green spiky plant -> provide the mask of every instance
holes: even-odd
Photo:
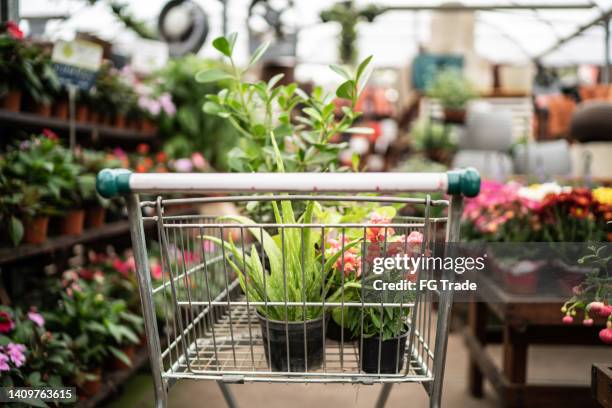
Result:
[[[259,227],[246,227],[261,246],[269,263],[269,271],[265,270],[256,246],[251,244],[250,251],[240,249],[232,240],[226,241],[210,236],[203,236],[202,239],[209,240],[224,248],[226,261],[238,276],[242,290],[246,293],[250,301],[263,302],[321,302],[324,298],[334,302],[341,294],[340,289],[330,293],[333,281],[330,274],[337,273],[333,266],[341,255],[341,251],[326,259],[315,251],[317,244],[321,244],[321,233],[311,228],[297,228],[286,227],[273,236]],[[263,316],[272,320],[289,321],[296,322],[317,319],[323,316],[324,310],[323,306],[258,306],[257,310]],[[296,219],[292,204],[289,200],[282,200],[279,205],[273,201],[272,206],[276,224],[312,224],[318,206],[315,201],[309,201],[303,214]],[[219,219],[238,223],[246,226],[256,224],[250,218],[242,216],[226,216]],[[284,167],[277,144],[271,134],[272,143],[279,172],[284,172]],[[359,244],[360,238],[345,244],[344,252]],[[345,283],[345,287],[359,287],[358,283]]]

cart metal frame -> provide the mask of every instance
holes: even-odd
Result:
[[[222,240],[230,230],[239,231],[243,257],[245,254],[245,235],[249,233],[244,225],[230,224],[213,217],[166,215],[165,208],[174,205],[252,201],[330,201],[400,203],[424,206],[425,217],[396,221],[384,225],[385,237],[383,253],[386,249],[387,229],[395,228],[399,231],[424,231],[423,251],[430,241],[434,242],[438,223],[445,224],[445,242],[458,242],[463,198],[478,195],[481,179],[473,168],[443,173],[307,173],[195,174],[142,174],[120,169],[107,169],[98,173],[97,190],[104,197],[124,196],[126,200],[138,282],[157,407],[166,407],[169,389],[178,379],[205,379],[217,381],[229,407],[236,407],[236,402],[228,385],[242,382],[323,383],[384,384],[376,405],[383,408],[394,383],[413,382],[422,384],[430,398],[430,407],[440,407],[453,291],[417,291],[415,301],[404,303],[379,303],[382,314],[385,307],[409,308],[409,332],[406,356],[408,361],[398,374],[383,374],[380,368],[380,340],[377,373],[363,373],[356,350],[363,346],[363,319],[359,345],[348,345],[343,336],[339,344],[325,339],[325,324],[323,324],[323,369],[279,372],[272,371],[264,358],[262,336],[257,335],[254,308],[264,306],[244,298],[237,278],[230,282],[224,245],[220,245],[221,254],[206,253],[200,237],[207,231],[217,231]],[[156,287],[152,283],[144,222],[156,222],[164,270],[170,276]],[[248,226],[262,232],[271,228],[281,233],[292,228],[302,231],[302,248],[305,228],[321,229],[321,248],[325,248],[325,228],[337,228],[344,235],[346,228],[363,228],[363,238],[371,224],[342,225],[256,223]],[[324,195],[319,193],[410,193],[444,192],[450,195],[450,201],[399,197]],[[266,301],[265,306],[303,307],[320,305],[327,314],[328,308],[362,308],[375,306],[364,303],[345,302],[343,293],[341,303],[299,303]],[[165,199],[161,195],[178,194],[198,195],[219,192],[252,194],[238,196]],[[165,333],[159,332],[154,295],[164,297]],[[448,217],[429,218],[429,208],[448,204]],[[186,250],[201,250],[201,258],[186,261]],[[210,293],[214,276],[221,276],[218,292]],[[438,305],[437,315],[431,312],[434,294]],[[149,200],[140,200],[140,194],[154,197]],[[165,335],[166,343],[163,350],[161,338]],[[419,276],[433,271],[418,271]],[[255,193],[278,194],[254,196]]]

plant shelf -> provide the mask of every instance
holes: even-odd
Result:
[[[129,225],[127,219],[106,224],[99,228],[84,230],[82,234],[71,236],[61,236],[49,238],[47,241],[41,244],[25,244],[15,247],[6,247],[0,249],[0,264],[4,264],[55,252],[55,251],[69,248],[77,244],[98,241],[108,238],[128,233],[129,229]]]
[[[52,117],[46,117],[31,113],[23,112],[16,112],[0,109],[0,124],[5,124],[30,129],[34,129],[49,128],[53,130],[69,132],[70,127],[69,121]],[[92,139],[110,139],[136,142],[140,141],[144,142],[151,141],[156,139],[156,135],[128,129],[121,129],[110,126],[77,122],[75,126],[76,132],[82,134],[90,134]]]

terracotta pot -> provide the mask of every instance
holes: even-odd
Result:
[[[76,112],[76,118],[75,116],[76,121],[80,123],[84,123],[88,121],[89,113],[89,109],[87,105],[83,104],[79,104],[77,107]]]
[[[1,103],[1,108],[14,112],[19,112],[21,107],[22,92],[19,90],[9,90],[7,94],[2,98]]]
[[[29,220],[25,223],[25,227],[24,242],[30,244],[41,244],[45,242],[47,238],[47,234],[49,221],[49,216],[40,216]]]
[[[466,112],[464,109],[458,109],[444,108],[444,116],[445,120],[447,123],[458,124],[465,124]]]
[[[97,380],[88,380],[83,382],[79,387],[79,398],[86,398],[91,397],[95,395],[100,391],[102,384],[102,372],[101,368],[96,368],[89,373],[97,376]]]
[[[87,228],[98,228],[104,225],[105,218],[106,212],[106,208],[99,206],[94,206],[87,209],[86,214],[86,224]]]
[[[39,103],[35,104],[32,110],[32,113],[34,113],[40,116],[45,117],[50,117],[52,108],[50,103]]]
[[[114,125],[115,127],[121,129],[125,129],[126,125],[126,118],[124,114],[118,114],[115,116]]]
[[[157,130],[157,125],[151,120],[146,118],[142,120],[141,127],[140,131],[146,134],[155,134]]]
[[[61,101],[57,101],[53,107],[53,116],[54,116],[60,119],[64,120],[68,119],[69,113],[69,105],[67,100],[59,100]]]
[[[83,209],[70,210],[62,219],[59,226],[60,234],[63,235],[79,235],[82,233],[84,224],[85,212]]]
[[[100,119],[99,113],[93,110],[90,110],[89,113],[88,119],[89,123],[95,124],[99,123],[99,119]]]
[[[114,370],[123,370],[131,368],[131,366],[126,364],[122,361],[115,357],[110,361],[110,368]],[[129,358],[130,362],[133,362],[136,349],[134,345],[128,345],[130,346],[125,346],[120,349],[125,355]]]

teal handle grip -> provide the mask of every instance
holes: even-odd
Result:
[[[452,195],[461,194],[467,197],[474,197],[479,194],[481,181],[480,175],[476,169],[472,168],[465,168],[467,169],[455,170],[447,172],[448,180],[447,193]]]
[[[96,188],[98,192],[102,197],[109,198],[117,197],[117,196],[130,193],[130,186],[129,182],[132,171],[125,169],[103,169],[97,174],[96,181]]]

